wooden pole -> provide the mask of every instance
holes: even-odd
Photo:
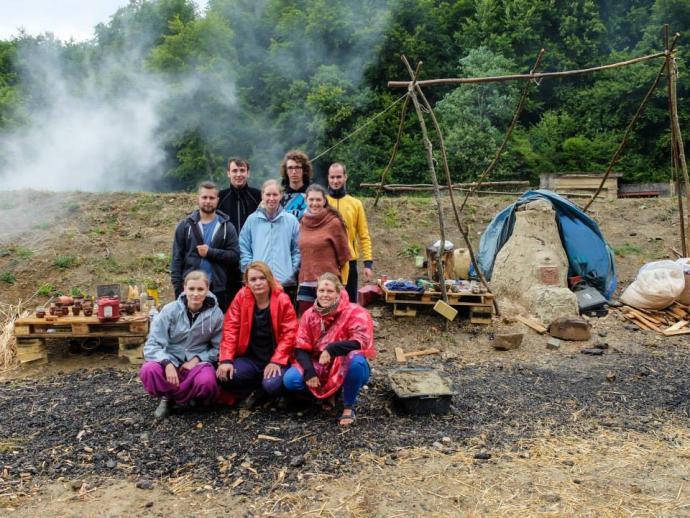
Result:
[[[489,82],[496,82],[518,80],[533,80],[545,78],[566,77],[585,74],[629,65],[654,59],[665,56],[665,52],[659,52],[654,54],[644,56],[621,62],[583,69],[555,72],[550,72],[534,74],[520,74],[504,76],[481,77],[471,78],[448,78],[419,81],[417,83],[420,87],[445,85],[452,84],[465,84]],[[388,87],[393,88],[409,88],[410,81],[388,81]]]
[[[627,126],[622,139],[612,158],[609,163],[598,188],[583,208],[583,212],[586,212],[601,191],[613,167],[618,161],[631,133],[634,126],[641,115],[647,103],[658,85],[666,67],[666,62],[663,63],[657,74],[656,78],[644,97],[632,119]],[[673,49],[680,35],[676,34],[670,48]]]
[[[369,183],[363,182],[359,184],[359,188],[367,188],[376,189],[381,188],[388,190],[395,190],[398,188],[404,188],[424,190],[433,190],[433,184],[387,184],[383,185],[380,183]],[[485,186],[504,186],[529,187],[529,181],[520,181],[506,181],[484,182],[480,185]],[[477,187],[481,184],[474,182],[469,182],[467,183],[458,183],[452,184],[452,189],[456,190],[460,189],[465,190],[469,188]],[[440,190],[447,190],[449,186],[445,185],[439,185]]]
[[[672,177],[675,183],[676,193],[679,215],[679,227],[682,255],[682,257],[687,257],[688,250],[688,246],[686,234],[685,219],[683,203],[683,190],[681,186],[680,172],[678,150],[673,113],[673,91],[672,84],[673,84],[669,46],[669,25],[665,24],[663,29],[664,33],[664,45],[667,53],[666,60],[667,96],[667,100],[669,119],[671,130],[671,141]]]
[[[427,154],[427,161],[432,182],[434,186],[434,196],[437,204],[439,221],[440,235],[440,245],[437,257],[437,268],[440,278],[440,287],[443,301],[448,304],[448,297],[445,282],[445,274],[443,260],[445,248],[445,225],[442,205],[434,163],[432,142],[429,139],[423,112],[419,103],[414,80],[408,90],[416,112],[418,117],[423,137],[423,141]],[[419,70],[422,64],[420,60],[417,69]]]
[[[690,227],[690,183],[684,149],[684,145],[679,122],[677,104],[677,71],[675,65],[675,59],[671,53],[668,58],[667,62],[670,69],[671,112],[672,134],[672,140],[680,171],[683,176],[683,180],[685,189],[686,205],[686,220],[687,218],[686,229]],[[686,233],[685,252],[690,251],[690,243],[687,243],[687,235]]]
[[[456,223],[461,234],[465,242],[472,263],[480,281],[489,293],[491,293],[490,288],[483,274],[479,268],[469,235],[468,227],[463,226],[459,212],[456,206],[453,194],[451,174],[449,169],[443,136],[440,126],[435,116],[434,111],[420,87],[415,83],[413,87],[422,99],[426,110],[429,114],[432,121],[440,143],[441,153],[448,189],[449,196]],[[491,299],[497,316],[501,314],[496,297]],[[403,54],[401,57],[409,73],[412,74],[412,69],[406,57]],[[439,207],[440,205],[440,193],[439,195]]]
[[[512,119],[505,136],[492,161],[477,179],[476,186],[470,189],[465,196],[459,210],[462,212],[470,196],[481,187],[483,180],[488,177],[495,167],[509,140],[516,125],[523,108],[524,104],[529,92],[532,82],[526,82]],[[545,48],[541,48],[534,65],[530,72],[533,75],[540,65],[543,56],[545,52]]]
[[[399,125],[396,140],[388,163],[384,169],[381,175],[380,185],[383,186],[387,174],[395,160],[400,142],[404,126],[404,123],[410,98],[409,94],[408,94],[403,104],[401,111]],[[380,187],[377,191],[373,206],[376,208],[382,191]],[[420,68],[419,65],[413,77],[413,84],[417,79]]]

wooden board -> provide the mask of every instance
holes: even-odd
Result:
[[[426,291],[422,293],[417,292],[397,291],[388,290],[385,286],[381,286],[384,296],[385,302],[390,303],[420,304],[425,305],[434,305],[438,300],[442,300],[442,293],[435,291]],[[452,306],[492,306],[493,294],[489,293],[480,294],[476,294],[469,291],[457,292],[449,292],[447,293],[448,299],[448,304]]]
[[[149,328],[148,316],[139,313],[131,316],[124,316],[115,322],[100,322],[96,316],[87,317],[83,316],[71,316],[59,317],[54,320],[49,320],[32,316],[17,319],[14,328],[14,333],[16,337],[37,338],[88,338],[132,336],[147,336]]]
[[[30,364],[41,364],[47,362],[47,349],[45,345],[45,341],[41,339],[23,338],[17,338],[17,345],[16,349],[17,353],[17,358],[21,365]]]

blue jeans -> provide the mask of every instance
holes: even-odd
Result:
[[[343,398],[345,407],[354,407],[361,387],[369,381],[370,373],[370,367],[365,357],[357,355],[352,358],[343,385]],[[302,375],[295,367],[290,367],[285,374],[283,378],[283,382],[286,389],[293,392],[306,392],[307,388]]]

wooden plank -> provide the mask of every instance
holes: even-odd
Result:
[[[83,334],[89,334],[89,325],[84,323],[72,323],[71,326],[72,333],[76,335]]]
[[[43,363],[47,362],[47,349],[44,340],[38,339],[23,339],[17,339],[17,344],[16,351],[18,360],[22,365],[32,363]]]
[[[663,335],[668,337],[682,335],[690,334],[690,329],[681,329],[679,330],[673,331],[669,331],[665,330],[661,332]]]
[[[659,326],[662,322],[655,318],[645,314],[639,311],[634,308],[628,307],[628,313],[635,316],[639,320],[643,322],[647,325],[653,330],[661,332]]]
[[[19,325],[15,323],[14,330],[14,336],[30,335],[31,333],[31,326],[27,325]]]
[[[545,326],[539,322],[531,318],[520,316],[522,315],[516,315],[516,319],[527,326],[534,330],[540,334],[544,334],[547,330]]]
[[[687,326],[689,322],[685,320],[680,320],[682,321],[677,322],[668,328],[661,331],[665,334],[667,332],[671,332],[679,330]]]
[[[416,317],[417,310],[411,307],[404,305],[403,304],[401,308],[399,304],[394,304],[394,308],[393,313],[394,316],[409,317]]]

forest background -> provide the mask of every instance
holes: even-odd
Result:
[[[278,163],[286,150],[299,147],[313,157],[337,143],[376,114],[390,108],[361,131],[314,162],[316,172],[321,178],[331,161],[343,161],[348,165],[351,191],[362,181],[378,181],[395,141],[402,103],[395,104],[406,91],[389,89],[386,81],[409,79],[399,55],[424,62],[420,79],[528,73],[541,47],[546,49],[540,72],[584,68],[619,61],[663,50],[662,24],[683,35],[678,46],[680,124],[686,138],[690,131],[690,83],[685,75],[690,37],[690,3],[686,0],[461,0],[453,2],[433,0],[210,0],[203,13],[191,0],[133,0],[95,28],[94,38],[85,42],[61,41],[48,34],[36,36],[23,33],[0,43],[0,189],[27,187],[91,190],[188,190],[209,177],[225,184],[226,159],[233,154],[250,158],[254,183],[278,174]],[[654,60],[623,68],[574,77],[544,80],[534,86],[522,116],[492,179],[526,179],[537,185],[540,172],[603,172],[627,126],[663,61]],[[511,120],[523,83],[509,82],[426,89],[445,134],[453,180],[474,180],[493,157]],[[662,82],[642,116],[616,170],[626,182],[663,181],[671,178],[670,141],[666,88]],[[408,111],[401,146],[392,174],[398,183],[427,182],[424,152],[414,111]]]

